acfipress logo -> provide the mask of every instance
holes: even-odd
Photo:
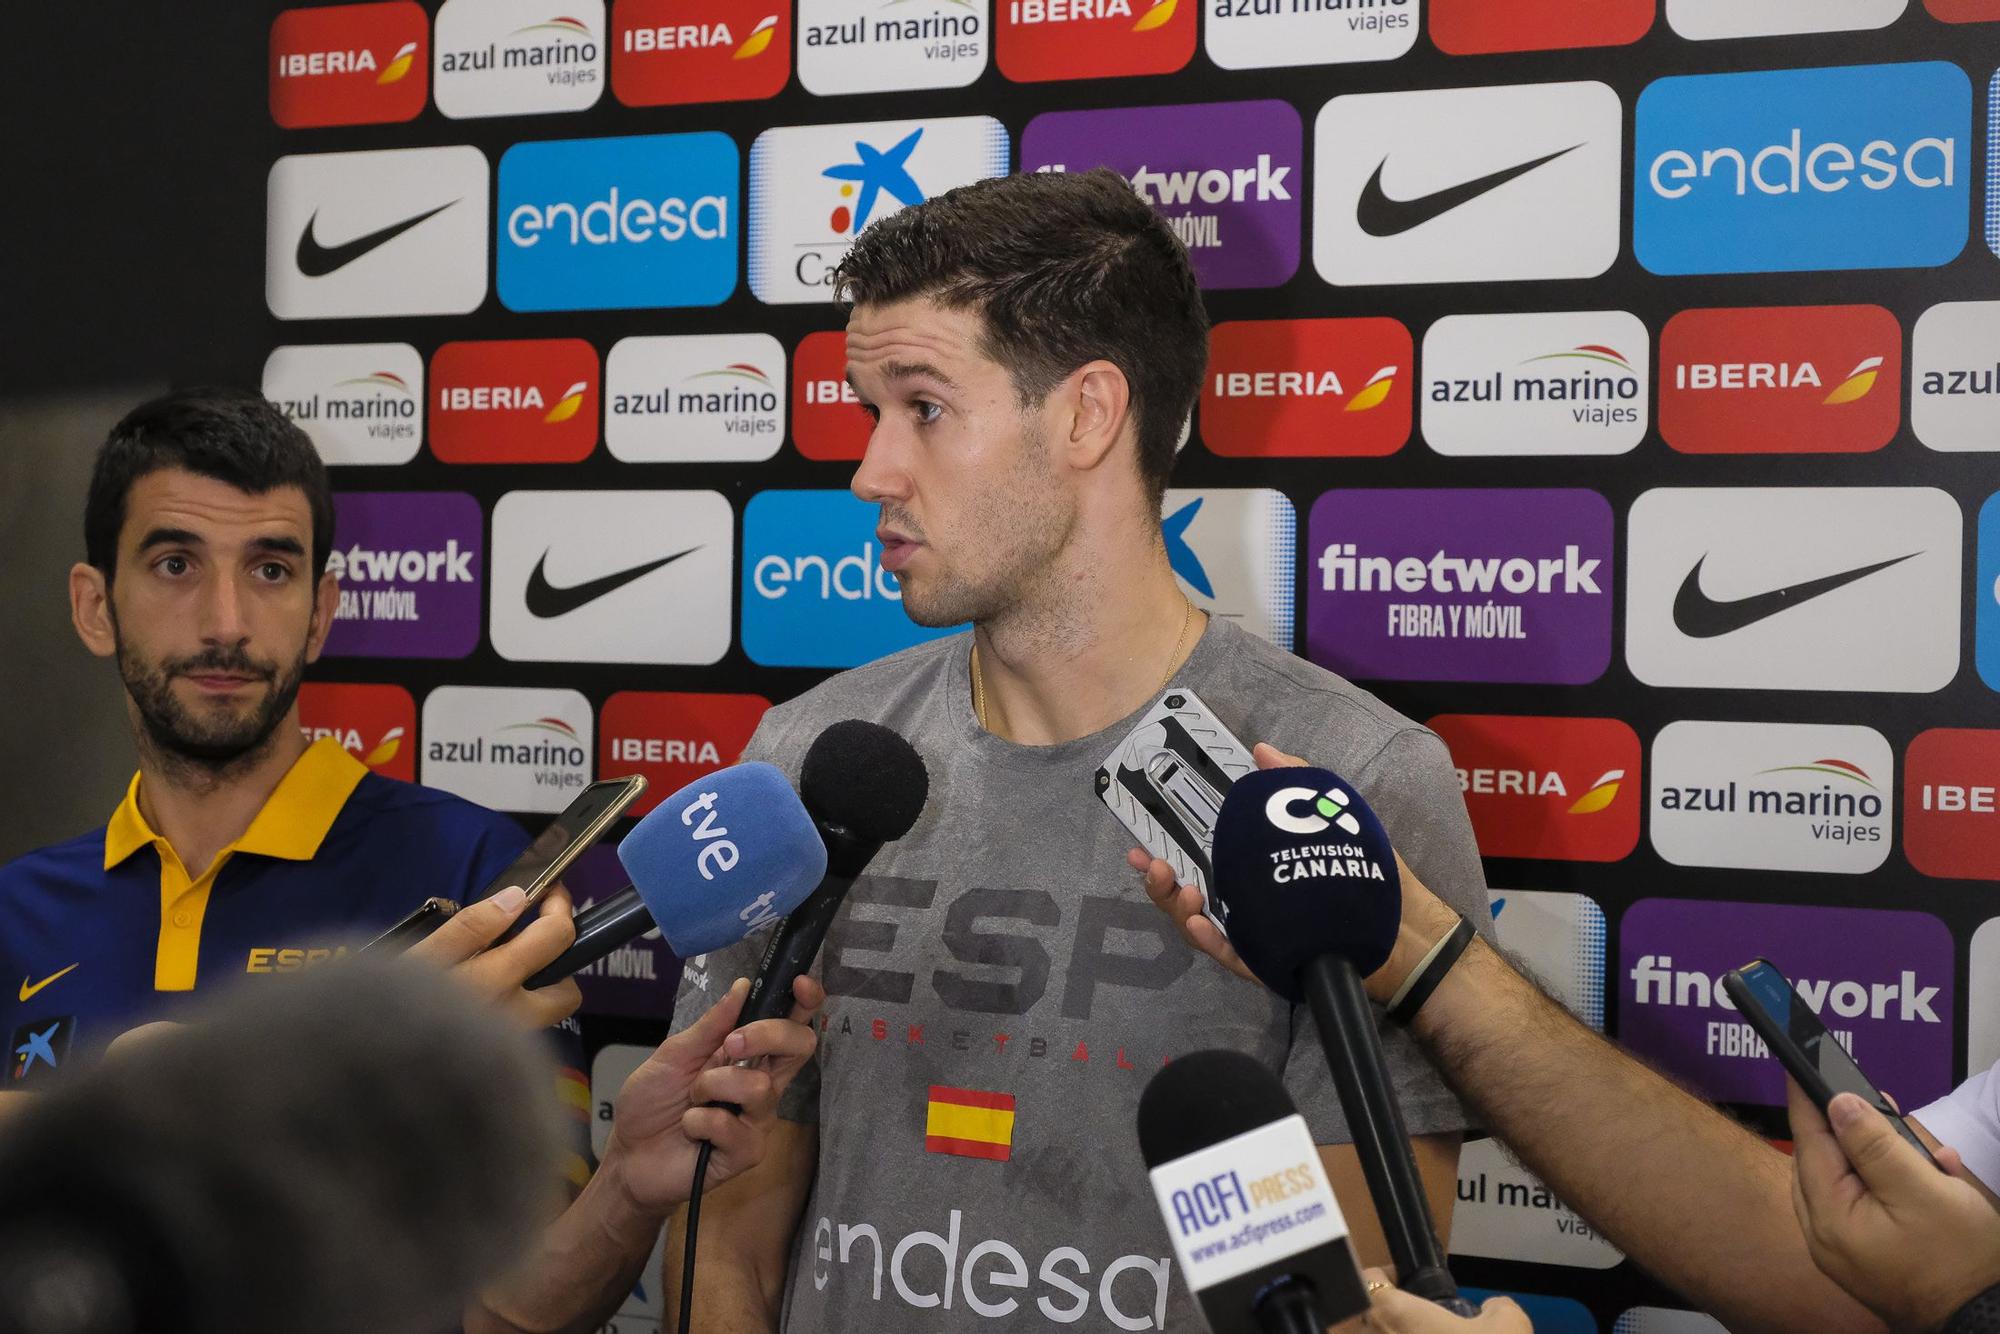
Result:
[[[422,432],[423,363],[415,348],[404,343],[280,346],[267,357],[262,376],[262,393],[307,433],[323,460],[330,465],[387,465],[406,462],[417,454]]]
[[[995,57],[1001,72],[1012,82],[1030,82],[1165,74],[1180,70],[1189,63],[1195,49],[1196,0],[998,0]]]
[[[502,156],[499,173],[497,290],[504,305],[515,311],[639,308],[715,305],[733,293],[737,281],[738,155],[734,141],[718,131],[515,144]]]
[[[763,460],[776,453],[785,435],[783,347],[768,333],[628,337],[614,344],[606,359],[606,443],[612,455],[626,462],[702,462]]]
[[[742,642],[749,659],[763,666],[851,667],[963,629],[919,627],[903,612],[899,582],[880,565],[881,548],[875,536],[881,510],[841,490],[779,490],[759,492],[745,507],[742,594]]]
[[[1484,856],[1603,862],[1621,860],[1637,846],[1641,798],[1639,738],[1629,725],[1616,719],[1448,714],[1432,718],[1428,724],[1449,747],[1479,848]]]
[[[1668,24],[1679,37],[1695,40],[1727,39],[1836,31],[1878,29],[1893,23],[1905,10],[1910,0],[1762,0],[1750,5],[1735,0],[1665,0]]]
[[[1353,679],[1587,683],[1601,676],[1610,658],[1613,525],[1611,508],[1600,494],[1588,490],[1350,489],[1325,492],[1312,506],[1308,542],[1307,650],[1312,660]]]
[[[1931,729],[1917,735],[1906,754],[1904,797],[1904,852],[1919,872],[1941,878],[2000,880],[2000,731],[1969,729]]]
[[[1661,332],[1659,430],[1670,446],[1683,453],[1853,453],[1879,450],[1893,438],[1901,420],[1901,326],[1891,312],[1874,305],[1685,310],[1672,317]]]
[[[1680,76],[1656,80],[1641,93],[1636,114],[1634,250],[1640,264],[1656,274],[1683,274],[1939,266],[1958,256],[1967,238],[1971,160],[1971,85],[1961,68],[1943,61],[1902,64]],[[1731,12],[1757,12],[1764,7],[1730,5]]]
[[[451,342],[441,345],[432,357],[429,435],[432,454],[448,463],[559,463],[580,461],[591,453],[597,441],[599,371],[594,347],[579,338]]]
[[[819,96],[965,86],[978,78],[986,66],[992,28],[988,0],[799,0],[798,78],[807,90]]]
[[[1595,81],[1344,95],[1331,99],[1317,116],[1314,140],[1314,264],[1323,279],[1338,286],[1593,277],[1606,271],[1619,254],[1622,106],[1613,89]]]
[[[1291,278],[1298,266],[1303,196],[1303,129],[1296,110],[1287,101],[1264,101],[1046,113],[1030,121],[1022,135],[1022,171],[1079,171],[1106,165],[1128,180],[1139,197],[1162,215],[1185,246],[1201,285],[1209,289],[1276,286]]]
[[[297,698],[301,731],[310,743],[328,737],[373,771],[401,781],[416,781],[416,708],[411,693],[398,685],[307,682],[301,684]]]
[[[612,88],[619,102],[631,107],[766,99],[782,91],[791,74],[792,42],[791,5],[764,0],[618,0],[613,7]]]
[[[559,813],[592,778],[594,741],[591,705],[580,692],[568,689],[439,686],[424,700],[421,782],[495,810],[546,813]]]
[[[859,461],[863,456],[874,426],[845,377],[845,335],[839,331],[818,331],[805,336],[794,351],[792,370],[792,409],[794,442],[803,457],[827,461]]]
[[[1414,349],[1408,329],[1397,320],[1384,317],[1223,322],[1211,329],[1209,362],[1200,399],[1201,437],[1212,453],[1234,457],[1382,456],[1401,450],[1411,434]]]
[[[1931,449],[1943,451],[1992,451],[2000,448],[2000,353],[2000,301],[1942,303],[1929,308],[1918,319],[1913,333],[1912,358],[1911,428],[1919,440]]]
[[[2000,692],[2000,493],[1982,504],[1978,522],[1975,587],[1975,659],[1978,672],[1989,688]]]
[[[1241,69],[1389,60],[1407,53],[1414,46],[1421,18],[1421,0],[1360,0],[1356,3],[1327,5],[1305,0],[1214,0],[1206,24],[1205,43],[1209,58],[1222,68]]]
[[[1955,989],[1953,937],[1943,922],[1924,912],[1646,898],[1630,907],[1621,922],[1619,1041],[1716,1100],[1782,1107],[1786,1103],[1784,1070],[1729,1001],[1721,976],[1758,955],[1776,960],[1802,999],[1879,1087],[1907,1107],[1921,1106],[1951,1088]]]
[[[446,0],[437,13],[435,99],[440,113],[453,119],[576,111],[593,106],[602,94],[606,59],[605,0]]]
[[[483,568],[483,513],[473,496],[455,492],[361,492],[335,495],[335,543],[326,569],[340,581],[339,607],[324,650],[329,657],[462,658],[479,644]]]
[[[1677,865],[1862,875],[1881,867],[1893,846],[1894,760],[1888,741],[1872,728],[1848,725],[1676,721],[1660,731],[1652,746],[1651,839],[1662,858]]]
[[[1009,142],[1006,128],[989,116],[773,128],[758,135],[750,150],[748,248],[749,286],[761,301],[773,304],[830,302],[834,269],[861,230],[872,222],[946,190],[1008,172]]]
[[[600,715],[599,776],[607,779],[639,773],[648,779],[648,790],[626,813],[641,816],[686,784],[709,773],[738,762],[771,702],[755,694],[620,691],[607,698]]]
[[[1621,311],[1574,312],[1445,316],[1425,333],[1421,412],[1424,438],[1436,452],[1449,455],[1619,454],[1631,451],[1643,438],[1648,418],[1649,338],[1641,320]]]
[[[1289,499],[1278,490],[1262,489],[1171,489],[1165,494],[1161,525],[1170,565],[1185,594],[1208,615],[1232,621],[1252,633],[1288,650],[1294,646],[1295,616],[1296,514]]]
[[[271,78],[268,103],[275,123],[290,128],[410,121],[423,111],[426,95],[428,20],[421,6],[408,0],[285,10],[273,22],[270,35]]]
[[[1649,686],[1930,693],[1948,684],[1958,673],[1963,518],[1954,498],[1935,488],[1667,488],[1645,492],[1628,515],[1626,653],[1633,674]]]
[[[1657,0],[1601,0],[1582,6],[1571,0],[1513,0],[1502,6],[1486,0],[1430,0],[1429,27],[1431,38],[1439,49],[1453,55],[1627,45],[1646,35],[1655,21]]]

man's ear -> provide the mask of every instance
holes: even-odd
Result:
[[[1095,359],[1074,371],[1064,386],[1070,400],[1069,435],[1062,443],[1067,462],[1074,468],[1087,471],[1100,466],[1126,434],[1131,417],[1131,389],[1123,372],[1112,362]]]
[[[109,584],[103,572],[87,562],[77,562],[69,571],[68,586],[73,626],[86,648],[95,656],[106,658],[115,656],[117,639],[110,602]]]
[[[306,646],[306,661],[310,664],[318,661],[337,612],[339,597],[339,579],[330,571],[322,573],[315,590],[313,615]]]

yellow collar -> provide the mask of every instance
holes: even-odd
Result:
[[[322,738],[310,745],[281,780],[245,832],[225,849],[297,861],[312,860],[341,809],[368,769],[331,738]],[[104,867],[107,871],[143,848],[164,841],[149,825],[138,806],[140,775],[135,773],[126,795],[106,826]]]

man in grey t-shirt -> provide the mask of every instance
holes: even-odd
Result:
[[[843,265],[850,379],[877,423],[853,490],[881,507],[884,558],[915,621],[976,628],[840,675],[768,715],[746,753],[792,774],[821,728],[850,716],[882,722],[912,740],[932,776],[929,803],[916,828],[877,856],[839,914],[817,966],[828,993],[817,1064],[794,1085],[765,1163],[705,1203],[693,1327],[707,1334],[765,1331],[1159,1330],[1200,1327],[1151,1196],[1133,1128],[1140,1091],[1164,1061],[1206,1047],[1242,1049],[1281,1071],[1315,1136],[1365,1256],[1386,1258],[1309,1014],[1198,960],[1153,907],[1126,859],[1133,839],[1094,794],[1094,771],[1170,683],[1194,691],[1245,743],[1265,741],[1341,773],[1366,797],[1423,881],[1489,931],[1480,863],[1448,754],[1439,740],[1352,685],[1192,606],[1170,571],[1159,527],[1160,498],[1206,357],[1206,320],[1184,252],[1165,225],[1115,175],[1092,173],[1001,178],[948,193],[870,227]],[[1448,1226],[1463,1111],[1400,1032],[1384,1041],[1433,1208]],[[678,1008],[688,1014],[755,965],[762,939],[689,962]],[[676,1227],[667,1278],[678,1277]]]

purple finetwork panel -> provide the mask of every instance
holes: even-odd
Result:
[[[657,931],[649,931],[575,974],[583,996],[582,1009],[588,1013],[667,1021],[671,1018],[681,972],[680,963]],[[631,881],[616,853],[616,843],[629,829],[621,825],[579,856],[563,876],[575,905],[598,904],[620,892]]]
[[[459,492],[375,492],[336,494],[334,544],[328,567],[340,582],[340,605],[324,651],[331,656],[411,658],[459,658],[470,654],[479,642],[484,579],[483,516],[477,499]]]

